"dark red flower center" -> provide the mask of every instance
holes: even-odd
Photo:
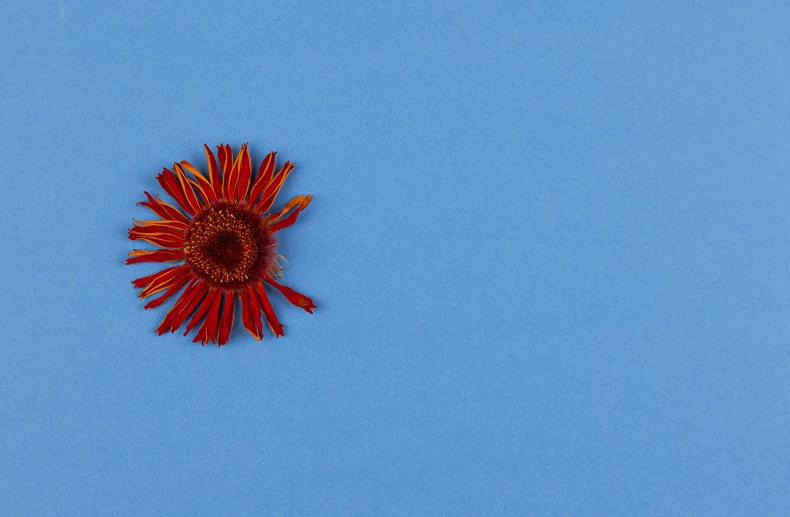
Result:
[[[264,274],[272,275],[277,267],[275,248],[277,244],[273,236],[265,228],[258,213],[248,208],[244,204],[220,201],[211,205],[196,215],[186,236],[185,257],[199,275],[215,284],[221,284],[225,287],[240,287],[252,281],[256,281]]]

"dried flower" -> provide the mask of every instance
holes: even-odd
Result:
[[[310,313],[316,307],[311,299],[279,283],[283,270],[278,261],[276,232],[293,224],[301,212],[311,201],[311,195],[294,197],[280,212],[268,213],[280,189],[294,166],[288,161],[275,176],[275,152],[270,152],[262,162],[257,176],[253,179],[248,145],[244,143],[234,160],[230,145],[218,145],[219,168],[213,152],[204,144],[208,165],[207,177],[186,160],[173,164],[173,171],[165,168],[157,177],[160,185],[177,203],[183,211],[145,192],[148,199],[142,203],[162,219],[135,222],[129,233],[130,240],[144,240],[163,249],[153,250],[133,250],[125,263],[150,262],[169,262],[172,266],[157,273],[132,281],[135,287],[143,290],[139,296],[144,298],[163,291],[162,295],[148,302],[144,309],[157,307],[182,288],[186,287],[157,329],[160,336],[166,331],[175,332],[188,318],[185,335],[202,322],[193,342],[214,342],[221,346],[227,343],[233,323],[236,298],[241,299],[242,325],[259,341],[263,336],[261,310],[275,337],[283,335],[283,327],[278,321],[264,287],[265,283],[282,293],[288,301]]]

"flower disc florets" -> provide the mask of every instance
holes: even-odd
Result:
[[[273,274],[277,265],[275,249],[277,244],[275,239],[262,224],[260,216],[254,211],[241,204],[220,201],[212,204],[195,217],[186,236],[186,243],[184,247],[186,261],[191,264],[200,275],[214,284],[221,284],[225,287],[237,286],[242,287],[251,281],[257,281],[264,273]]]

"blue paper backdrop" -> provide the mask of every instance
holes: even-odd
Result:
[[[790,13],[786,2],[260,2],[8,1],[0,4],[0,280],[2,344],[0,355],[0,514],[7,516],[88,515],[784,515],[790,507],[790,318],[788,260],[790,161]],[[272,148],[298,165],[278,203],[295,194],[313,193],[315,202],[281,238],[288,284],[314,298],[320,308],[311,316],[274,298],[287,336],[258,342],[236,327],[228,347],[201,347],[178,335],[154,335],[165,309],[144,311],[129,282],[158,268],[123,265],[132,218],[143,218],[142,191],[161,192],[153,176],[181,158],[203,166],[202,143],[250,143],[256,161]]]

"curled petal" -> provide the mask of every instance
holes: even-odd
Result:
[[[268,298],[263,283],[258,282],[256,291],[261,303],[261,306],[270,328],[277,338],[278,337],[284,335],[283,327],[279,322]]]
[[[297,292],[292,289],[277,282],[274,279],[267,275],[264,280],[279,291],[288,301],[294,305],[302,308],[309,313],[312,314],[312,309],[316,308],[316,306],[310,298]]]
[[[282,210],[271,219],[268,224],[268,230],[272,233],[276,232],[293,224],[297,219],[300,212],[309,205],[312,198],[311,194],[304,196],[297,196],[289,202],[283,210]],[[286,218],[285,216],[292,209],[294,210]]]

